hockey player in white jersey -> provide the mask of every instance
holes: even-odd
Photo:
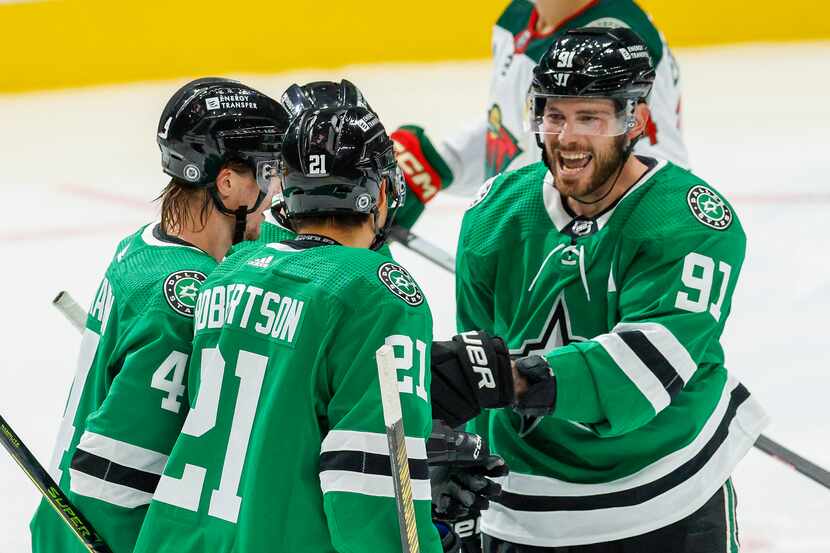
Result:
[[[648,101],[652,117],[647,126],[645,139],[637,144],[635,153],[668,160],[683,167],[689,165],[680,127],[681,99],[678,67],[662,35],[645,12],[633,0],[515,0],[511,0],[493,28],[492,43],[493,63],[488,102],[479,118],[462,131],[434,145],[422,127],[407,124],[392,133],[398,159],[411,192],[410,199],[398,215],[397,224],[410,228],[423,211],[425,205],[443,189],[462,195],[472,195],[487,179],[507,170],[514,170],[540,160],[540,151],[526,127],[526,97],[532,78],[532,70],[552,43],[570,29],[581,27],[627,27],[635,31],[646,43],[656,71],[654,87]]]

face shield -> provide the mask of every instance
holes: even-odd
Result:
[[[635,100],[627,99],[623,101],[607,98],[596,98],[581,96],[547,95],[531,91],[528,97],[528,120],[531,132],[538,135],[560,135],[564,133],[576,135],[613,137],[622,135],[635,125],[634,111],[636,106]]]

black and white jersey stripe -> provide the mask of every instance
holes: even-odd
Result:
[[[338,492],[348,492],[381,497],[394,497],[394,489],[390,461],[387,434],[344,430],[332,430],[326,435],[321,447],[319,476],[323,493]],[[429,481],[425,439],[407,436],[406,441],[413,495],[414,500],[431,500],[431,491]]]
[[[706,502],[729,477],[737,463],[752,446],[767,420],[766,415],[745,387],[730,377],[727,381],[719,401],[706,422],[692,442],[631,475],[611,482],[584,484],[513,471],[501,481],[502,494],[482,516],[482,531],[505,540],[531,545],[551,547],[609,541],[648,532],[672,523],[693,512]],[[529,524],[535,530],[530,537],[526,530]]]
[[[133,508],[149,504],[160,478],[168,458],[166,455],[86,430],[82,436],[71,462],[70,469],[70,488],[73,493],[97,499],[126,508]]]
[[[601,345],[615,363],[651,404],[657,414],[668,406],[673,398],[691,378],[698,367],[689,353],[676,337],[664,326],[658,323],[648,322],[646,323],[620,323],[609,333],[598,336],[593,340]]]

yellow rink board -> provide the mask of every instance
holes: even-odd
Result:
[[[329,68],[355,64],[488,58],[491,27],[506,4],[504,0],[421,0],[398,2],[375,0],[336,1],[332,0],[160,1],[45,0],[41,1],[0,0],[0,93],[226,73],[270,73],[303,68]],[[741,1],[729,0],[643,0],[643,5],[651,12],[673,47],[730,42],[830,39],[830,7],[826,1],[792,0],[785,9],[775,9],[772,0]]]

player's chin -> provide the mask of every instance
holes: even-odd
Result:
[[[587,194],[590,190],[592,186],[593,172],[593,168],[588,166],[593,165],[593,160],[584,168],[575,174],[573,171],[559,171],[558,168],[555,176],[555,184],[560,193],[568,197],[581,197]]]

